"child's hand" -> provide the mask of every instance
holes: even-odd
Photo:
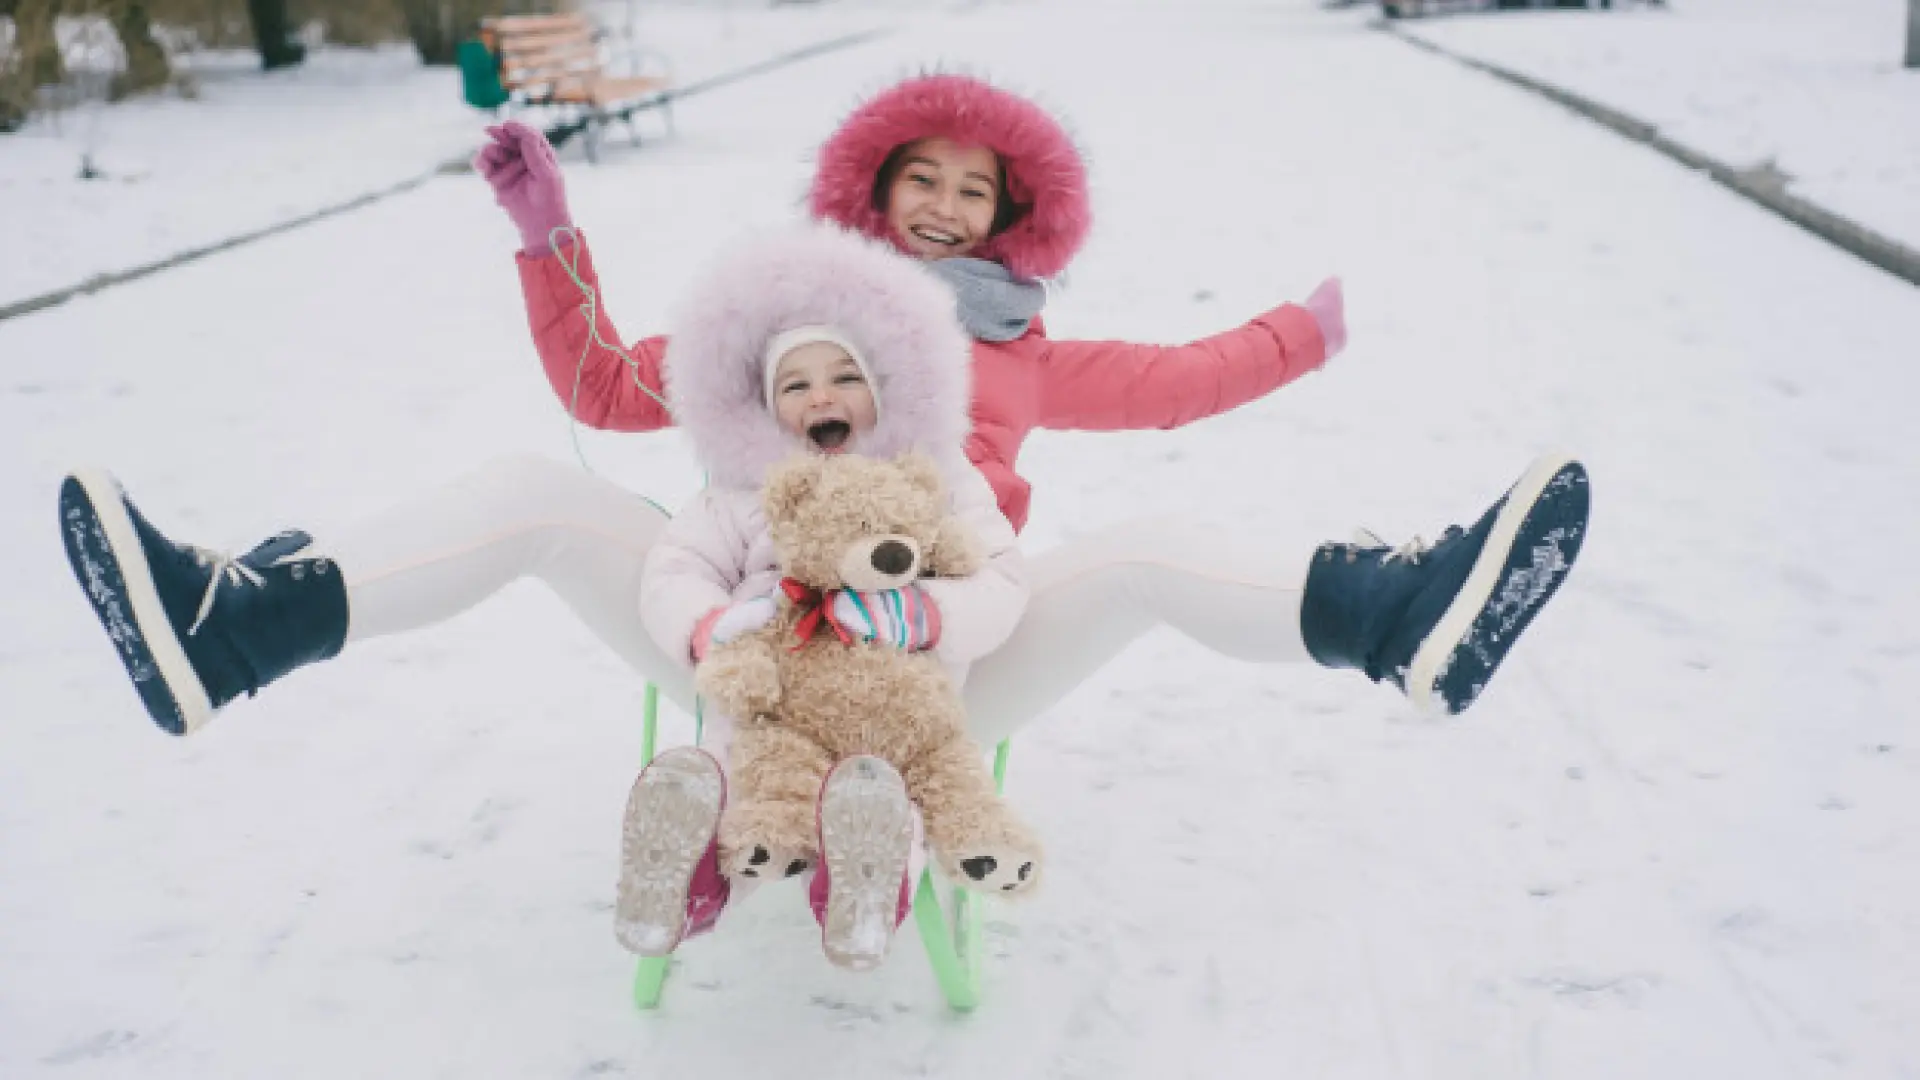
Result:
[[[712,610],[697,626],[691,642],[692,655],[696,662],[703,660],[709,650],[769,625],[778,614],[778,605],[772,596],[754,598]]]
[[[516,120],[485,129],[492,141],[477,154],[472,164],[492,188],[497,203],[505,210],[522,236],[523,250],[530,255],[545,255],[550,249],[551,230],[571,223],[560,166],[552,149],[542,132]]]
[[[1330,360],[1344,349],[1347,339],[1347,330],[1344,315],[1344,298],[1341,280],[1337,277],[1329,277],[1317,287],[1301,305],[1316,319],[1326,345],[1326,360]]]
[[[832,604],[833,620],[859,640],[893,645],[907,651],[919,651],[933,648],[938,642],[940,627],[939,611],[930,597],[916,585],[904,589],[875,592],[840,591],[835,594]]]

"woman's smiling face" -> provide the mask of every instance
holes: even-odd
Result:
[[[942,137],[919,140],[906,147],[897,173],[886,193],[886,222],[902,247],[918,258],[928,261],[967,255],[989,239],[1000,197],[1000,162],[992,151],[982,146],[962,146]]]

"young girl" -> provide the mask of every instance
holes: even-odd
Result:
[[[683,666],[648,636],[633,600],[647,555],[667,520],[649,501],[568,466],[515,457],[330,536],[323,555],[303,531],[278,535],[236,560],[215,559],[150,529],[103,473],[70,477],[61,499],[71,560],[155,721],[176,734],[194,729],[226,703],[354,641],[440,623],[524,575],[541,578],[605,641],[682,708],[694,704]],[[1030,102],[971,78],[943,75],[909,79],[859,107],[823,147],[808,203],[815,216],[894,244],[949,282],[972,337],[973,427],[965,448],[1014,528],[1025,523],[1031,488],[1015,471],[1019,446],[1031,429],[1171,428],[1236,407],[1321,366],[1345,341],[1338,283],[1214,337],[1179,347],[1048,340],[1039,319],[1046,277],[1062,272],[1090,229],[1085,168],[1058,124]],[[1029,563],[1033,599],[1011,645],[976,665],[966,691],[977,738],[992,743],[1032,720],[1151,627],[1169,624],[1218,652],[1247,660],[1354,668],[1400,689],[1417,703],[1456,712],[1469,706],[1571,567],[1585,532],[1588,480],[1577,461],[1542,458],[1468,529],[1449,529],[1435,546],[1331,543],[1298,554],[1284,575],[1245,565],[1214,538],[1159,524],[1125,528],[1060,548]],[[663,338],[632,345],[633,365],[600,343],[620,340],[599,304],[586,305],[569,267],[598,292],[584,238],[551,251],[548,239],[570,221],[557,165],[537,131],[507,124],[477,162],[524,239],[518,261],[536,344],[555,390],[581,421],[613,430],[652,431],[671,422],[657,398]]]
[[[911,449],[928,454],[942,471],[954,512],[979,536],[988,559],[980,572],[965,578],[921,579],[899,611],[929,614],[882,626],[888,611],[844,593],[835,594],[836,622],[869,639],[881,636],[900,647],[932,650],[960,686],[969,664],[999,647],[1020,620],[1028,594],[1013,531],[983,477],[967,461],[968,346],[943,286],[912,263],[853,235],[817,227],[746,244],[696,286],[663,363],[670,402],[709,476],[709,487],[674,519],[652,548],[642,577],[639,612],[656,644],[684,670],[715,646],[771,621],[780,577],[761,494],[769,469],[796,453],[890,457]],[[732,721],[707,710],[707,753],[689,748],[671,751],[642,773],[630,798],[616,931],[636,953],[664,955],[686,931],[711,926],[732,879],[794,874],[820,861],[810,889],[829,958],[860,969],[878,962],[905,905],[913,814],[897,772],[880,759],[849,758],[805,793],[818,798],[818,845],[775,829],[752,844],[735,821],[715,849],[726,787],[717,761],[729,758]],[[761,764],[750,755],[729,762],[728,772],[750,776]]]

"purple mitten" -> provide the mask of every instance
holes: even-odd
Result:
[[[571,224],[562,174],[554,152],[541,132],[522,123],[512,121],[485,129],[492,141],[475,156],[474,167],[492,188],[496,200],[519,231],[525,253],[534,257],[549,253],[552,229]]]
[[[1337,277],[1331,277],[1322,282],[1301,305],[1316,319],[1326,345],[1326,359],[1330,360],[1344,349],[1347,339],[1347,330],[1344,315],[1344,301],[1341,280]]]

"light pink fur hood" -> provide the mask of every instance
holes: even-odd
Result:
[[[775,335],[806,324],[831,326],[860,350],[876,391],[880,413],[874,430],[856,437],[849,450],[871,456],[889,456],[915,448],[946,464],[960,459],[969,425],[971,340],[958,324],[952,291],[917,263],[876,242],[825,224],[780,229],[734,246],[694,283],[678,310],[664,358],[663,382],[674,419],[688,433],[713,485],[758,490],[771,466],[807,448],[803,441],[781,430],[764,399],[764,350]]]

